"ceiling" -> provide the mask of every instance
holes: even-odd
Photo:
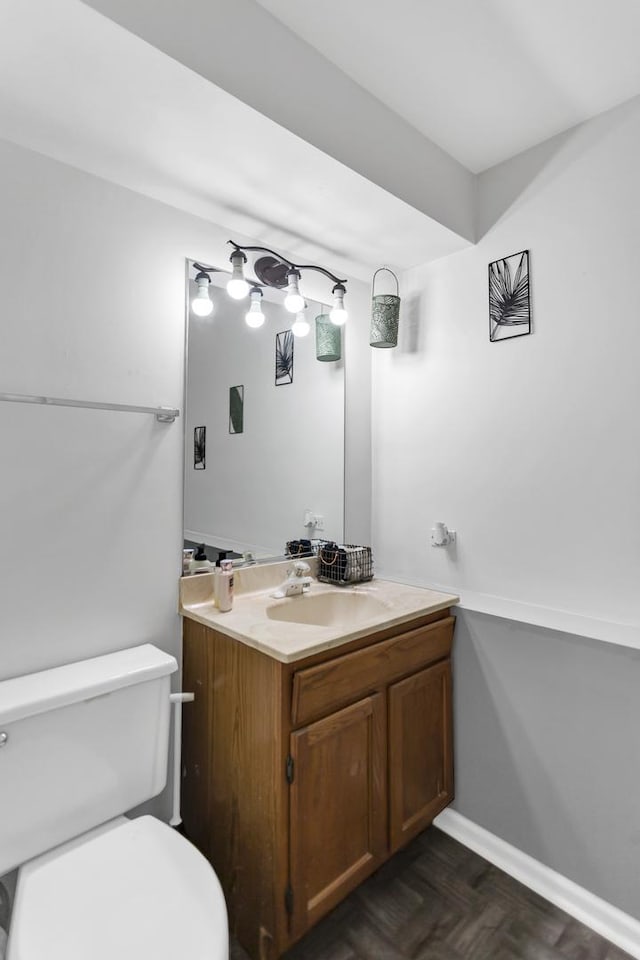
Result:
[[[473,177],[452,157],[476,172],[640,92],[640,60],[636,50],[640,27],[640,0],[423,0],[397,0],[385,7],[367,0],[323,0],[323,4],[286,0],[201,0],[134,0],[55,0],[24,0],[0,5],[0,136],[225,227],[238,241],[248,236],[297,260],[317,261],[335,272],[368,280],[376,266],[409,267],[447,255],[468,245],[468,240],[402,190],[413,158],[418,195],[433,183],[436,192],[456,199],[458,179],[445,182],[447,164],[455,166],[473,187]],[[275,68],[294,80],[304,119],[319,128],[321,110],[344,100],[346,126],[336,130],[336,143],[362,143],[361,153],[374,158],[380,178],[337,154],[281,117],[278,123],[248,93],[276,82]],[[222,76],[237,59],[231,40],[248,47],[247,28],[258,26],[249,58],[238,63],[234,78],[246,81],[244,93],[224,87],[188,58],[174,57],[93,8],[90,4],[127,13],[136,10],[146,25],[172,10],[177,34],[205,42],[205,66],[215,65]],[[396,122],[391,162],[375,151],[380,141],[369,140],[365,109]],[[220,28],[214,56],[210,31],[200,38],[189,11],[208,11]],[[268,33],[270,57],[257,58]],[[432,154],[419,152],[431,141]],[[223,19],[232,9],[236,20]]]
[[[320,262],[330,270],[369,280],[372,265],[420,263],[468,245],[452,232],[127,31],[76,0],[23,0],[16,4],[0,4],[0,137],[37,151],[226,227],[235,239],[250,237],[300,260]]]
[[[373,3],[369,0],[322,0],[322,4],[294,0],[256,0],[263,7],[383,103],[471,170],[477,173],[640,93],[640,2],[636,0],[396,0],[392,3]]]

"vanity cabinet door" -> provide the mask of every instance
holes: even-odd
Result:
[[[389,687],[389,795],[391,852],[395,852],[431,823],[433,819],[453,798],[453,769],[450,660],[446,660],[412,675]]]
[[[290,789],[290,887],[291,935],[294,940],[330,910],[380,865],[387,855],[386,794],[386,702],[383,694],[377,693],[291,734],[291,756],[293,760],[293,778]]]

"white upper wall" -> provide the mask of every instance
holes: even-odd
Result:
[[[635,100],[487,172],[480,178],[480,241],[476,247],[410,272],[404,277],[400,348],[374,356],[374,540],[380,574],[422,583],[445,585],[466,595],[507,598],[543,623],[545,609],[572,613],[575,631],[611,639],[618,635],[612,623],[630,624],[629,636],[639,643],[640,601],[637,586],[640,575],[640,447],[638,439],[640,333],[634,291],[639,253],[637,211],[640,207],[640,100]],[[533,335],[492,344],[488,339],[487,264],[524,249],[530,249]],[[458,532],[456,549],[433,549],[429,542],[430,527],[440,519]]]
[[[183,420],[163,425],[146,415],[0,403],[0,430],[3,440],[0,492],[3,533],[0,554],[0,676],[12,676],[146,642],[152,642],[180,658],[180,623],[177,614],[177,581],[180,572]],[[212,256],[223,239],[209,224],[0,140],[0,311],[1,317],[0,390],[8,392],[146,405],[183,406],[184,320],[184,257],[201,253]]]
[[[252,0],[213,3],[208,0],[185,0],[160,4],[155,0],[91,0],[89,5],[282,126],[465,239],[473,240],[473,177],[467,169],[342,72]]]
[[[150,641],[180,657],[180,623],[176,610],[182,539],[183,417],[173,424],[159,424],[147,415],[1,403],[2,469],[0,473],[0,512],[3,522],[0,555],[0,677],[8,677]],[[219,266],[225,265],[227,234],[221,228],[6,142],[0,141],[0,391],[5,392],[182,408],[185,317],[185,257]],[[351,433],[351,455],[360,465],[351,471],[346,496],[358,534],[369,539],[369,409],[358,400],[369,395],[368,347],[358,334],[359,312],[366,301],[362,285],[350,282],[353,327],[348,332],[348,388],[357,395],[346,429]]]

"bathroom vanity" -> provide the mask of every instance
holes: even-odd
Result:
[[[382,863],[428,825],[453,798],[450,656],[454,622],[449,609],[457,597],[377,580],[343,592],[315,583],[309,596],[274,601],[262,590],[240,594],[232,613],[219,614],[208,599],[210,575],[184,579],[181,608],[184,618],[183,689],[195,691],[195,701],[184,708],[182,812],[186,834],[214,865],[226,895],[232,932],[255,960],[275,960]]]

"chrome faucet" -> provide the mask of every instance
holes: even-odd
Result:
[[[313,581],[312,577],[308,575],[310,571],[310,565],[303,561],[296,561],[287,571],[287,578],[281,585],[271,596],[278,598],[298,596],[309,590],[310,586]]]

